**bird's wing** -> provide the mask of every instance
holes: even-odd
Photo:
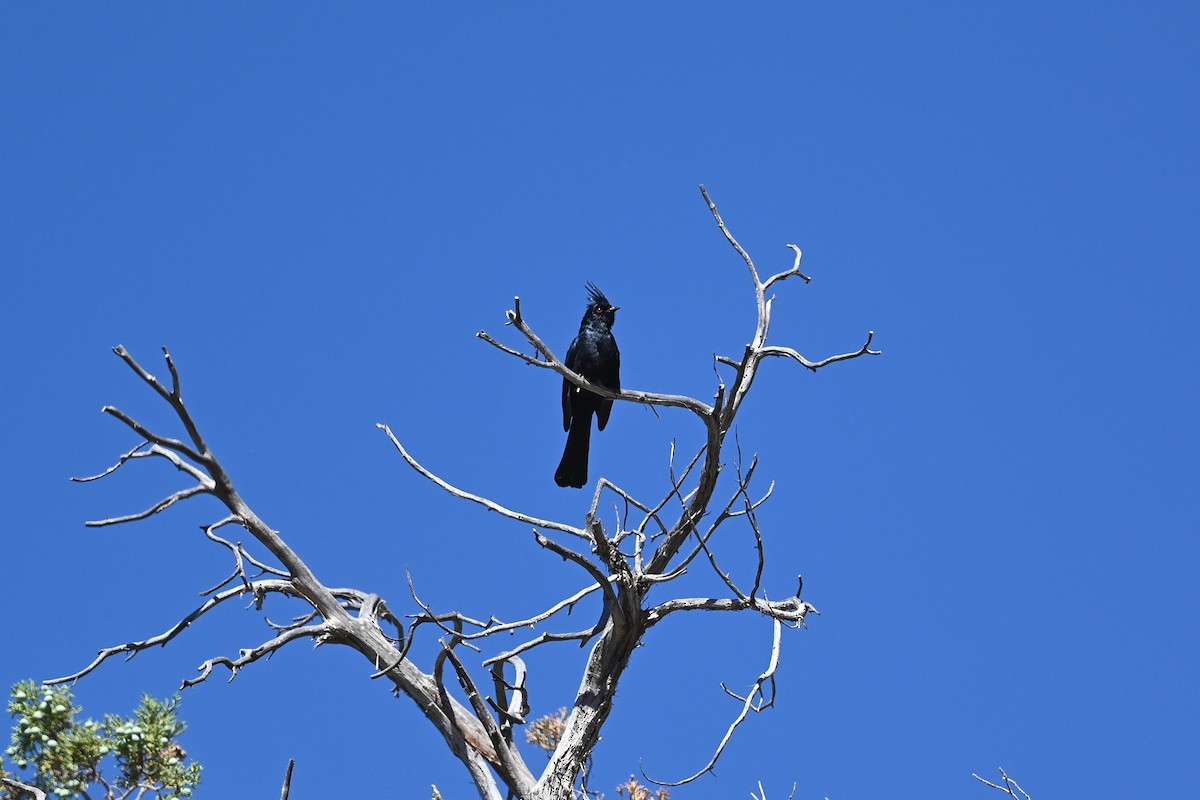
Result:
[[[596,411],[597,427],[600,432],[604,430],[609,418],[613,404],[613,400],[606,398],[602,398],[597,406]]]
[[[571,397],[572,391],[577,387],[564,377],[562,391],[563,431],[569,431],[572,417]],[[576,370],[578,353],[578,337],[572,341],[565,357],[564,363],[569,369]]]

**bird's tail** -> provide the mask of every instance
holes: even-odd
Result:
[[[590,414],[573,416],[562,458],[554,475],[556,484],[561,487],[582,488],[587,481],[588,463],[592,417]]]

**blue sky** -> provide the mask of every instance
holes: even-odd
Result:
[[[230,565],[197,531],[219,511],[200,501],[131,527],[85,530],[83,521],[142,509],[180,481],[146,462],[98,484],[72,485],[67,477],[98,472],[137,441],[99,408],[111,403],[154,425],[168,418],[109,348],[122,343],[155,372],[166,344],[182,369],[188,403],[245,497],[327,583],[375,590],[405,610],[407,565],[425,601],[482,617],[523,615],[581,584],[581,576],[537,549],[528,530],[452,500],[406,468],[374,423],[387,421],[418,459],[454,483],[535,515],[579,522],[591,495],[557,489],[551,479],[562,445],[557,382],[474,339],[481,327],[515,345],[502,316],[516,294],[535,329],[561,354],[577,327],[590,279],[616,303],[625,387],[712,397],[712,354],[736,355],[752,334],[754,303],[744,266],[720,236],[696,188],[706,184],[733,231],[766,273],[788,267],[794,241],[814,282],[779,285],[771,340],[815,358],[858,348],[869,329],[885,356],[835,365],[815,375],[781,361],[766,365],[742,414],[738,436],[777,491],[760,513],[775,594],[792,590],[797,571],[821,617],[785,640],[776,709],[748,721],[712,777],[674,797],[746,797],[761,779],[771,797],[824,798],[989,796],[969,778],[1002,765],[1036,797],[1187,796],[1200,739],[1196,374],[1191,322],[1197,303],[1200,12],[1190,3],[996,4],[618,4],[489,8],[382,5],[6,5],[0,32],[0,260],[4,262],[2,410],[6,635],[0,684],[75,672],[99,649],[169,628]],[[436,782],[448,798],[474,796],[464,773],[409,701],[395,701],[355,654],[302,646],[185,693],[186,748],[205,765],[205,796],[271,796],[294,756],[293,799],[355,795],[425,797]],[[769,625],[707,616],[656,628],[636,655],[597,755],[593,786],[608,790],[642,763],[653,776],[678,777],[701,766],[737,710],[717,685],[747,686],[767,663]],[[130,711],[142,691],[168,696],[201,661],[263,640],[261,616],[230,607],[164,649],[105,666],[75,687],[89,714]],[[686,414],[620,405],[592,447],[592,469],[648,498],[663,492],[668,444],[700,436]],[[570,646],[533,663],[535,713],[568,704],[583,656]],[[743,531],[724,544],[735,564],[750,542]]]

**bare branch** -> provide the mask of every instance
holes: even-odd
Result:
[[[715,204],[710,197],[704,185],[700,184],[700,190],[719,228],[729,242],[746,263],[756,286],[762,286],[752,259],[728,229]]]
[[[998,768],[1004,782],[1003,786],[991,782],[974,773],[971,775],[977,780],[990,787],[1001,791],[1018,800],[1023,796],[1025,800],[1031,800],[1030,795],[1014,780],[1008,776],[1003,768]],[[1020,791],[1020,795],[1016,794]]]
[[[545,366],[540,359],[540,355],[535,355],[531,356],[509,347],[501,343],[495,339],[484,330],[481,330],[475,334],[479,338],[495,347],[503,352],[518,358],[528,363],[540,366]],[[520,298],[515,298],[518,302]]]
[[[417,596],[410,572],[408,578],[411,593],[414,600],[424,613],[416,618],[405,639],[404,646],[400,653],[372,675],[372,679],[384,676],[406,657],[409,649],[415,640],[415,628],[428,622],[437,625],[442,631],[474,649],[473,641],[522,628],[530,628],[565,609],[569,612],[576,603],[589,594],[601,588],[600,584],[594,583],[555,604],[546,610],[529,618],[504,623],[494,619],[484,622],[468,618],[456,612],[437,614]],[[512,659],[519,654],[548,642],[567,641],[585,641],[595,635],[602,626],[604,616],[602,612],[600,623],[587,630],[559,634],[547,632],[515,648],[483,661],[483,666],[489,666]],[[461,628],[465,624],[481,629],[473,633],[466,632]],[[454,622],[453,628],[446,626],[444,622]]]
[[[202,485],[196,485],[176,492],[159,501],[144,511],[128,515],[100,520],[87,521],[84,526],[91,527],[101,527],[131,522],[148,518],[172,506],[177,502],[200,494],[211,493],[210,489]]]
[[[424,613],[417,620],[410,629],[409,638],[409,644],[401,655],[405,654],[415,638],[414,632],[416,627],[423,622],[431,622],[436,625],[451,638],[455,645],[465,641],[463,634],[463,625],[467,624],[481,628],[486,627],[486,623],[476,620],[472,620],[457,612],[452,612],[444,614],[435,614],[431,608],[420,599],[416,592],[414,582],[410,571],[406,567],[406,574],[411,596]],[[474,644],[467,642],[468,647],[477,651],[480,649]],[[450,627],[446,627],[445,622],[453,623]]]
[[[450,741],[452,746],[472,775],[481,796],[487,800],[499,800],[499,791],[487,767],[478,756],[477,752],[483,752],[482,743],[473,740],[474,735],[467,730],[465,726],[468,720],[475,726],[481,726],[480,721],[473,717],[469,718],[456,712],[456,701],[451,698],[443,680],[444,665],[450,653],[454,641],[452,636],[452,644],[448,648],[443,641],[443,648],[436,657],[432,676],[436,693],[436,702],[448,721],[454,735]],[[489,760],[493,765],[501,766],[500,755],[493,752]],[[464,745],[469,742],[475,748],[475,752],[465,749]],[[481,728],[480,732],[490,739],[486,730]],[[488,750],[492,749],[491,742],[487,740]]]
[[[198,482],[210,489],[214,487],[214,481],[200,469],[182,460],[176,453],[155,444],[143,454],[134,455],[133,458],[155,456],[164,458],[169,461],[179,470],[186,473]]]
[[[124,347],[119,345],[113,350],[122,360],[163,398],[174,410],[187,431],[197,451],[206,455],[211,455],[190,414],[185,408],[180,391],[180,379],[175,365],[166,347],[162,347],[162,352],[172,377],[172,389],[169,393],[156,378],[141,367],[133,358]]]
[[[561,375],[573,384],[603,397],[652,406],[677,407],[692,411],[704,420],[712,417],[712,407],[697,399],[681,395],[660,394],[627,389],[617,392],[590,382],[584,377],[565,366],[524,320],[520,308],[520,297],[514,297],[515,310],[507,312],[509,323],[515,326],[534,347],[539,355],[528,355],[502,345],[484,331],[477,332],[476,336],[508,354],[512,355],[533,366],[551,370]]]
[[[281,800],[287,800],[290,793],[290,787],[293,770],[295,763],[295,759],[289,759],[281,792]]]
[[[242,667],[270,655],[291,641],[303,638],[314,638],[319,645],[321,638],[329,635],[333,629],[328,622],[284,631],[274,638],[251,649],[242,650],[240,657],[233,659],[222,656],[206,660],[198,669],[200,677],[183,680],[181,688],[187,688],[206,681],[214,668],[219,665],[228,668],[230,672],[229,682],[233,680]]]
[[[795,251],[795,260],[793,266],[790,270],[780,273],[769,278],[765,284],[765,288],[769,288],[774,283],[785,279],[793,275],[800,277],[806,283],[810,283],[812,279],[808,276],[801,273],[799,269],[802,257],[802,251],[797,245],[789,243],[785,246]]]
[[[611,491],[623,500],[627,506],[631,506],[644,513],[646,516],[642,524],[643,527],[653,518],[665,532],[665,524],[657,516],[654,510],[637,499],[620,487],[602,476],[597,482],[597,486],[588,515],[594,518],[597,514],[599,502],[604,490],[607,489]],[[615,535],[613,541],[615,545],[627,536],[638,531],[624,530]]]
[[[749,597],[736,586],[728,573],[719,568],[715,556],[708,547],[708,543],[722,523],[731,518],[745,513],[741,511],[733,511],[731,506],[743,495],[747,483],[752,476],[757,464],[756,459],[744,479],[739,476],[739,484],[729,501],[702,536],[698,530],[693,531],[697,544],[678,564],[676,570],[684,570],[701,552],[706,555],[715,573],[740,600],[748,601]]]
[[[506,740],[489,711],[486,703],[470,675],[452,647],[443,642],[443,651],[455,670],[460,685],[466,694],[471,707],[486,732],[499,759],[498,768],[513,793],[524,794],[533,783],[533,776],[519,756],[510,739]]]
[[[657,781],[647,776],[643,769],[642,774],[650,782],[660,786],[675,787],[690,783],[712,770],[736,730],[752,711],[757,712],[771,706],[774,700],[773,689],[769,698],[763,693],[763,685],[773,683],[775,673],[778,667],[781,644],[781,623],[777,620],[773,620],[773,640],[771,658],[767,668],[756,680],[750,691],[744,698],[740,698],[743,702],[741,710],[729,727],[710,760],[700,771],[682,780],[670,782]],[[758,702],[754,703],[757,696]]]
[[[670,614],[683,611],[734,611],[755,610],[773,619],[796,627],[803,624],[808,613],[819,613],[812,605],[798,597],[790,597],[780,601],[772,601],[762,598],[733,599],[729,598],[677,598],[669,600],[655,606],[646,612],[646,627],[649,628],[661,621]]]
[[[585,532],[575,527],[552,521],[540,519],[508,509],[486,498],[463,491],[445,481],[425,468],[408,453],[387,424],[377,423],[377,427],[384,431],[405,460],[411,467],[426,478],[454,496],[477,504],[511,519],[530,524],[536,527],[561,531],[585,540],[589,539]]]
[[[822,360],[815,362],[810,361],[792,348],[779,346],[767,346],[761,349],[762,356],[775,356],[791,358],[812,371],[816,371],[826,365],[859,357],[865,355],[882,355],[882,350],[869,350],[873,337],[873,331],[869,331],[865,344],[857,351],[828,357]]]
[[[204,461],[202,456],[186,444],[180,440],[155,434],[119,409],[112,406],[105,406],[101,412],[114,416],[136,432],[140,436],[154,443],[175,451],[196,462],[200,463]]]
[[[288,577],[287,573],[262,563],[247,553],[240,542],[235,544],[217,535],[214,531],[221,527],[232,524],[244,527],[244,521],[233,514],[213,524],[201,527],[206,537],[230,550],[235,560],[235,567],[233,572],[226,578],[214,586],[201,592],[201,596],[207,596],[223,588],[235,580],[240,579],[245,588],[250,589],[250,581],[264,574],[270,574],[283,578]],[[247,575],[245,568],[245,561],[250,563],[260,571],[252,578]]]
[[[47,800],[47,795],[45,791],[35,786],[24,783],[14,778],[9,778],[0,773],[0,783],[15,790],[29,793],[34,796],[35,800]]]
[[[752,800],[767,800],[767,796],[761,781],[758,781],[758,794],[755,794],[752,790],[751,795]],[[798,786],[798,783],[793,783],[792,789],[787,800],[793,800]]]
[[[273,622],[270,617],[264,616],[264,622],[273,630],[277,632],[284,632],[308,625],[320,615],[315,609],[310,612],[293,617],[291,622],[282,624]],[[256,598],[256,605],[260,604],[259,598]]]
[[[69,479],[73,482],[84,483],[98,480],[111,474],[133,458],[144,447],[151,444],[148,440],[140,443],[129,451],[121,456],[115,464],[98,474],[87,477],[73,477]]]
[[[737,457],[736,467],[738,482],[738,491],[742,498],[744,503],[742,511],[737,513],[745,516],[754,535],[757,561],[756,571],[753,585],[748,596],[752,601],[760,591],[762,575],[765,565],[765,557],[763,540],[755,512],[756,508],[768,499],[774,488],[773,482],[763,498],[756,503],[751,499],[748,493],[748,486],[758,463],[757,453],[752,459],[748,472],[743,476],[741,468],[742,456],[740,440],[735,431],[735,441]]]
[[[531,617],[506,623],[496,622],[475,633],[462,633],[463,640],[474,640],[492,636],[499,633],[508,632],[524,628],[530,628],[563,610],[572,608],[576,603],[589,594],[601,588],[600,584],[592,583],[570,596],[556,603],[545,611]]]
[[[511,659],[546,643],[569,641],[579,641],[584,644],[595,636],[603,626],[604,616],[599,623],[591,628],[579,631],[563,633],[543,632],[535,638],[525,642],[512,649],[503,652],[482,662],[483,666],[488,666]]]
[[[177,396],[165,388],[158,379],[143,368],[137,362],[121,344],[112,350],[117,355],[146,383],[165,400],[169,403]],[[162,351],[166,354],[166,347]],[[175,374],[172,366],[172,374]],[[173,388],[178,389],[177,385]]]
[[[508,746],[513,746],[512,729],[513,724],[524,725],[530,711],[530,707],[526,685],[527,677],[527,669],[523,660],[516,656],[490,665],[497,701],[487,697],[488,704],[500,715],[501,732]],[[515,672],[514,683],[509,683],[504,676],[504,663],[512,663]],[[510,690],[514,692],[511,700],[508,695]]]
[[[616,606],[616,597],[610,582],[610,578],[603,573],[584,556],[557,543],[537,531],[533,531],[538,544],[563,558],[579,565],[592,576],[603,591],[609,603]]]
[[[240,586],[211,597],[162,634],[140,641],[131,642],[100,650],[96,659],[85,668],[73,674],[45,681],[46,685],[73,683],[93,671],[101,664],[112,656],[122,653],[128,653],[126,661],[138,653],[151,648],[165,645],[177,636],[202,616],[229,599],[245,595],[247,591],[244,587]],[[252,584],[252,591],[257,594],[275,592],[293,596],[299,596],[288,581],[265,580]]]
[[[757,522],[752,516],[753,502],[749,499],[747,488],[758,465],[757,456],[753,458],[750,466],[744,476],[741,471],[740,464],[741,459],[740,442],[737,447],[738,464],[737,469],[738,482],[734,494],[703,536],[697,535],[697,547],[683,562],[684,567],[693,559],[698,552],[704,552],[717,575],[723,581],[738,599],[748,603],[757,592],[763,568],[763,555],[761,535],[757,527]],[[754,587],[749,594],[743,593],[735,584],[729,574],[718,567],[715,556],[709,548],[707,543],[724,520],[743,515],[748,516],[755,536],[758,561]],[[740,498],[744,499],[745,508],[741,511],[733,511],[732,506]]]

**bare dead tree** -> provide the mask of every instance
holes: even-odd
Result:
[[[234,657],[218,655],[203,662],[184,688],[205,681],[219,667],[231,675],[299,639],[349,647],[361,653],[397,693],[413,700],[466,768],[484,799],[563,800],[574,797],[633,651],[651,629],[673,615],[700,612],[753,612],[772,621],[771,656],[745,695],[726,690],[738,710],[707,762],[695,774],[673,781],[653,781],[661,786],[685,785],[712,770],[735,731],[749,715],[772,706],[784,628],[799,628],[816,609],[795,592],[772,600],[761,583],[766,558],[756,512],[772,493],[773,483],[758,496],[750,493],[758,458],[743,466],[740,458],[721,495],[726,439],[763,362],[770,357],[787,357],[814,372],[833,363],[880,352],[870,349],[873,333],[859,349],[812,362],[793,348],[767,344],[775,285],[801,274],[801,249],[795,245],[792,267],[764,278],[728,228],[702,185],[701,193],[723,235],[746,264],[757,302],[757,323],[750,342],[738,357],[716,356],[717,383],[713,401],[634,390],[611,392],[570,371],[529,325],[517,296],[506,318],[532,350],[506,346],[482,331],[477,336],[513,358],[562,376],[578,386],[622,402],[682,409],[694,416],[704,430],[704,444],[683,464],[672,447],[669,463],[670,489],[654,501],[645,501],[601,477],[581,524],[541,519],[461,489],[421,466],[387,425],[378,425],[412,469],[450,494],[532,527],[537,544],[583,571],[585,585],[569,595],[549,602],[539,614],[507,622],[436,610],[420,600],[411,575],[408,583],[417,610],[400,618],[380,595],[363,589],[327,587],[279,533],[262,520],[240,494],[184,403],[179,370],[164,347],[169,387],[119,346],[113,351],[174,412],[187,436],[176,439],[151,430],[115,406],[103,408],[143,440],[104,472],[81,481],[102,479],[135,459],[161,459],[195,481],[139,512],[86,523],[98,528],[142,520],[198,495],[214,496],[229,513],[201,529],[207,538],[228,551],[234,565],[229,575],[202,593],[203,602],[159,635],[102,649],[89,666],[49,683],[75,682],[117,654],[132,655],[170,642],[218,606],[250,596],[259,612],[270,594],[301,602],[304,610],[285,625],[267,621],[272,635]],[[581,680],[544,768],[536,775],[519,750],[513,729],[526,724],[530,708],[525,653],[563,641],[591,646],[583,664]],[[715,545],[731,519],[745,522],[757,546],[757,569],[751,579],[736,579],[719,565]],[[650,604],[649,590],[669,585],[699,565],[712,570],[725,588],[724,597],[678,596]],[[597,622],[578,630],[562,629],[558,619],[585,600],[600,606]],[[628,509],[613,531],[605,528],[596,511],[607,496]],[[422,668],[413,659],[412,648],[419,635],[438,645],[432,664]],[[267,555],[254,555],[225,531],[242,528]],[[515,646],[499,650],[498,635],[527,630],[537,632]]]

